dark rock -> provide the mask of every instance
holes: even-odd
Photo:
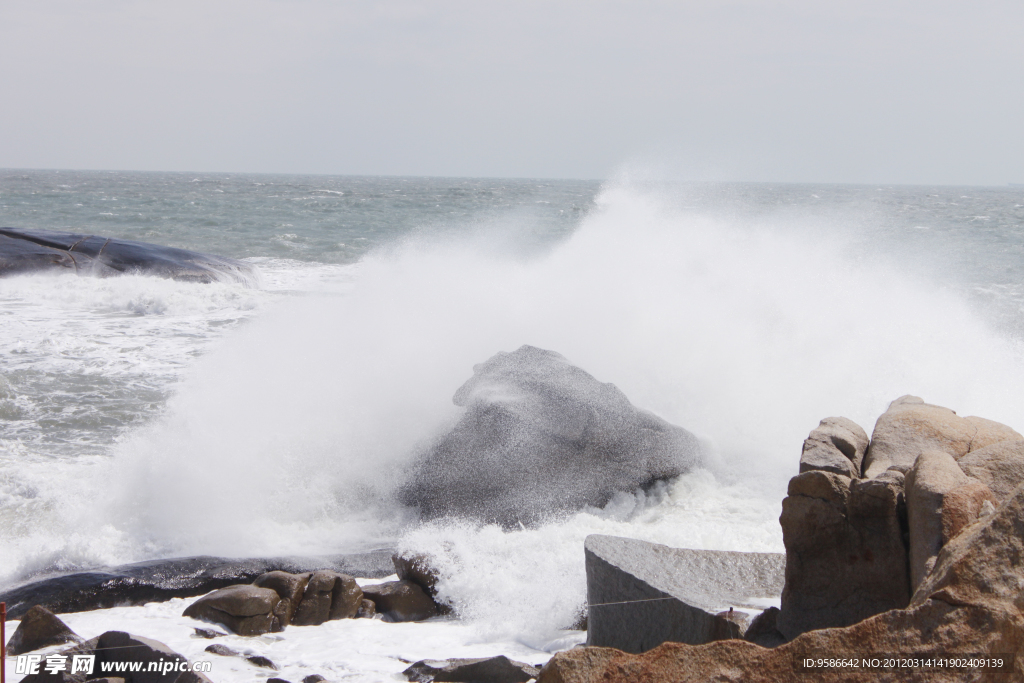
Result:
[[[272,677],[267,679],[266,683],[292,683],[290,682],[285,679],[274,677]]]
[[[539,669],[531,665],[511,660],[502,655],[490,658],[468,659],[422,660],[415,663],[402,672],[407,679],[418,683],[445,682],[488,683],[524,683],[539,676]]]
[[[556,353],[525,345],[512,353],[501,352],[474,368],[474,376],[455,392],[454,403],[467,409],[456,426],[419,459],[399,499],[428,518],[452,515],[512,526],[537,523],[553,515],[593,505],[603,506],[616,491],[632,491],[687,471],[701,461],[700,445],[692,434],[636,407],[613,385],[600,382]]]
[[[357,618],[373,618],[376,614],[376,608],[375,603],[371,600],[365,598],[361,600],[360,606],[355,616]]]
[[[413,554],[404,556],[396,552],[392,557],[398,579],[411,581],[417,584],[432,597],[436,596],[436,584],[439,578],[436,568],[430,565],[429,557],[423,554]]]
[[[644,652],[668,640],[695,644],[743,636],[742,626],[736,620],[716,616],[730,607],[756,610],[763,600],[778,597],[783,588],[785,557],[780,554],[677,549],[634,539],[592,535],[585,540],[586,567],[589,609],[587,645],[612,647],[629,652]]]
[[[303,573],[323,569],[370,578],[382,578],[394,572],[391,556],[393,551],[389,549],[356,554],[306,558],[228,559],[206,556],[150,561],[100,570],[77,573],[35,581],[0,593],[0,601],[7,602],[9,619],[17,619],[32,606],[38,604],[56,613],[67,613],[146,603],[202,595],[226,586],[251,582],[261,575],[277,570],[293,573]]]
[[[787,641],[777,627],[777,620],[780,612],[779,608],[771,607],[762,612],[754,618],[744,633],[744,640],[768,648],[777,647]]]
[[[291,623],[294,613],[302,599],[312,573],[294,574],[281,571],[274,571],[260,576],[254,581],[253,585],[274,590],[279,596],[281,600],[276,609],[275,614],[278,618],[283,629]]]
[[[196,628],[194,629],[196,636],[207,639],[211,639],[223,636],[227,634],[210,629]]]
[[[362,590],[351,576],[328,571],[313,572],[307,583],[301,600],[292,618],[294,625],[318,625],[330,620],[355,617],[363,598]]]
[[[853,478],[860,476],[862,462],[869,444],[868,436],[862,428],[851,420],[841,417],[830,417],[822,420],[817,428],[811,431],[804,443],[800,463],[800,472],[815,470],[829,471]]]
[[[385,621],[396,622],[421,621],[438,615],[438,608],[431,598],[416,584],[410,581],[392,581],[362,588],[364,597],[374,602],[376,611],[382,614]]]
[[[278,667],[267,657],[259,655],[245,656],[247,661],[255,666],[263,668],[268,668],[276,671]]]
[[[225,645],[221,644],[213,644],[206,647],[204,651],[221,656],[232,657],[240,656],[240,653]]]
[[[201,674],[191,672],[187,673],[172,669],[184,665],[188,660],[161,642],[123,632],[109,631],[60,653],[68,657],[69,665],[75,654],[95,655],[93,674],[60,672],[51,675],[41,669],[39,674],[26,676],[21,683],[54,683],[58,681],[79,683],[89,676],[99,677],[104,670],[104,665],[121,665],[142,664],[139,671],[124,671],[123,683],[209,683],[209,679]],[[157,670],[149,671],[150,662],[159,664]]]
[[[320,683],[327,680],[324,676],[317,674],[312,674],[307,676],[302,679],[302,683]]]
[[[854,480],[826,471],[808,471],[791,479],[780,519],[786,551],[786,577],[777,629],[788,639],[813,629],[846,626],[887,610],[906,607],[911,595],[906,547],[904,543],[905,511],[902,473],[891,470],[871,480]]]
[[[271,589],[248,585],[236,585],[217,590],[199,599],[187,607],[182,616],[205,620],[224,625],[238,635],[249,636],[280,630],[280,624],[273,611],[280,601],[278,594]]]
[[[14,656],[51,646],[72,642],[81,642],[81,638],[67,627],[58,617],[48,610],[37,605],[27,611],[8,643],[6,651],[9,656]]]
[[[179,280],[208,283],[213,282],[236,282],[250,286],[257,284],[258,278],[252,265],[234,259],[146,243],[78,234],[39,230],[20,230],[12,228],[0,228],[0,276],[40,271],[64,271],[84,275],[106,277],[124,274],[144,274]]]

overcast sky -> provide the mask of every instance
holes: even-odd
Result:
[[[1020,0],[965,2],[876,0],[691,1],[519,0],[505,2],[443,0],[412,2],[381,0],[0,0],[0,167],[406,175],[606,178],[626,165],[690,179],[836,182],[993,184],[1024,181],[1024,3]]]

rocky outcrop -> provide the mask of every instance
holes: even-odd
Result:
[[[1024,485],[992,513],[971,525],[943,548],[931,573],[921,583],[907,608],[887,611],[848,627],[810,631],[775,649],[763,649],[742,641],[732,640],[697,646],[667,643],[643,655],[632,655],[608,648],[586,648],[557,653],[542,671],[537,683],[578,683],[598,681],[602,683],[672,681],[678,683],[716,682],[798,682],[802,681],[894,683],[912,682],[959,683],[966,681],[1018,681],[1024,679],[1024,621],[1019,591],[1024,579]],[[800,669],[800,661],[814,654],[837,658],[868,653],[895,653],[907,657],[940,653],[1002,656],[1007,665],[1001,669],[975,670],[945,668],[886,670],[844,668],[822,669],[811,672]]]
[[[69,628],[58,617],[48,610],[37,605],[28,610],[21,620],[17,628],[7,644],[7,656],[14,656],[51,646],[74,642],[79,642],[83,640]]]
[[[614,385],[602,383],[557,353],[525,345],[512,353],[501,352],[474,368],[474,376],[455,392],[454,403],[466,409],[458,423],[418,460],[399,499],[428,518],[452,515],[510,526],[536,523],[554,514],[605,504],[616,491],[633,491],[654,482],[681,474],[701,461],[700,448],[694,435],[636,407]]]
[[[1024,480],[1024,440],[1008,440],[973,450],[963,457],[957,463],[964,473],[986,485],[999,500],[1005,500]]]
[[[92,673],[62,671],[48,674],[41,666],[39,674],[31,674],[22,679],[20,683],[81,683],[87,679],[92,680],[99,679],[106,665],[116,667],[120,664],[122,668],[111,668],[122,675],[123,683],[211,683],[203,673],[180,670],[188,665],[188,659],[161,642],[119,631],[108,631],[97,637],[61,652],[70,664],[74,655],[93,655],[95,659]],[[140,671],[134,671],[126,665],[140,663]],[[154,670],[150,670],[150,663],[155,665]],[[115,681],[120,679],[106,679]]]
[[[381,614],[385,621],[394,622],[422,621],[439,615],[438,607],[426,592],[415,583],[408,581],[391,581],[369,586],[364,586],[362,590],[364,597],[374,603],[376,612]]]
[[[351,576],[327,571],[319,571],[313,573],[309,579],[292,620],[295,625],[318,625],[330,620],[355,617],[363,599],[363,592]]]
[[[933,450],[943,451],[958,460],[972,451],[1003,441],[1024,439],[1020,434],[1005,425],[987,419],[975,417],[961,418],[951,409],[924,403],[920,397],[904,396],[892,402],[886,412],[878,418],[862,468],[863,476],[871,478],[893,466],[906,474],[922,452]]]
[[[782,589],[785,559],[779,554],[676,549],[635,539],[592,535],[585,540],[585,550],[589,609],[587,645],[613,647],[630,652],[644,652],[666,641],[698,643],[743,636],[749,621],[740,615],[746,610],[757,613],[764,600],[778,597]]]
[[[468,659],[428,660],[418,661],[403,671],[403,675],[409,680],[417,683],[448,682],[497,683],[525,683],[539,676],[539,669],[531,665],[511,660],[502,655],[497,657]]]
[[[234,259],[146,243],[80,234],[40,230],[23,230],[11,228],[0,228],[0,276],[38,272],[66,272],[99,277],[107,277],[125,274],[142,274],[192,282],[237,282],[250,287],[258,284],[258,275],[252,265]]]
[[[808,471],[791,479],[780,519],[786,551],[786,576],[777,628],[788,640],[812,629],[846,626],[887,610],[906,607],[911,595],[907,566],[907,554],[903,539],[903,474],[892,470],[872,480],[855,480],[827,471]]]
[[[322,569],[369,578],[380,578],[393,574],[392,549],[364,553],[318,557],[298,557],[243,559],[229,559],[205,556],[149,561],[100,570],[72,574],[31,583],[0,593],[0,601],[7,602],[9,618],[16,619],[34,605],[41,605],[58,614],[130,605],[136,605],[202,595],[226,586],[251,582],[266,573],[279,570],[291,573],[304,573]]]
[[[855,478],[860,476],[863,459],[869,444],[868,436],[862,428],[851,420],[841,417],[830,417],[822,420],[817,428],[811,431],[803,446],[800,463],[800,473],[815,470],[828,471],[848,477]]]
[[[392,557],[398,579],[414,582],[432,597],[436,597],[436,584],[439,578],[438,572],[430,563],[429,557],[423,554],[412,554],[406,555],[395,553]]]
[[[926,451],[920,455],[907,475],[907,505],[908,513],[911,587],[916,589],[932,567],[941,548],[966,526],[978,518],[985,500],[995,503],[999,502],[989,489],[963,472],[951,455],[941,451]]]
[[[302,599],[312,573],[293,574],[281,571],[273,571],[260,576],[253,582],[253,586],[272,589],[278,594],[280,601],[274,610],[279,622],[282,629],[292,623],[292,619]]]
[[[280,631],[282,627],[274,611],[281,599],[275,590],[249,585],[236,585],[214,591],[191,604],[183,611],[183,616],[204,620],[223,625],[238,635],[253,636],[273,631]]]

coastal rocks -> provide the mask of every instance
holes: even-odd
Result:
[[[849,477],[859,477],[863,459],[869,444],[868,436],[862,428],[851,420],[841,417],[830,417],[822,420],[817,428],[811,431],[803,446],[800,464],[800,473],[815,470],[828,471]]]
[[[377,550],[365,553],[304,558],[298,557],[245,559],[239,560],[205,556],[149,561],[102,570],[77,573],[31,583],[0,593],[0,601],[7,602],[9,618],[17,619],[34,605],[41,605],[56,613],[67,613],[169,600],[173,598],[194,597],[231,585],[251,582],[263,574],[277,570],[293,573],[304,573],[323,569],[370,578],[382,578],[393,573],[392,550]]]
[[[363,599],[363,592],[351,576],[325,571],[313,572],[309,578],[300,602],[295,610],[292,622],[296,625],[318,625],[330,620],[355,617]]]
[[[123,676],[124,683],[211,683],[204,674],[183,669],[190,668],[187,658],[174,651],[162,642],[118,631],[108,631],[97,637],[60,652],[71,662],[74,655],[95,655],[94,668],[90,680],[100,679],[102,671],[115,671]],[[31,674],[22,679],[20,683],[80,683],[88,678],[85,672],[71,673],[67,671],[48,673],[43,667],[38,674]]]
[[[985,500],[998,504],[997,500],[990,490],[979,482],[968,477],[949,454],[941,451],[926,451],[919,456],[906,478],[906,491],[909,528],[910,574],[912,588],[916,588],[931,569],[941,548],[966,526],[978,518]]]
[[[968,680],[1017,681],[1024,679],[1024,663],[1018,654],[1024,649],[1024,615],[1019,593],[1024,577],[1024,485],[992,513],[970,526],[943,548],[931,573],[924,579],[907,608],[886,611],[851,626],[810,631],[777,648],[764,649],[736,639],[695,646],[668,642],[640,656],[605,648],[583,648],[557,653],[542,670],[537,683],[672,681],[676,683],[733,682],[784,682],[814,681],[861,683],[961,683]],[[895,653],[907,657],[952,653],[1001,657],[1005,665],[985,671],[949,668],[903,669],[825,668],[810,672],[800,668],[800,663],[809,656],[846,657],[867,653]]]
[[[919,455],[927,450],[938,450],[948,453],[957,461],[971,451],[1004,441],[1024,439],[1020,434],[1005,425],[987,419],[974,417],[961,418],[951,409],[924,403],[921,398],[907,395],[893,401],[886,412],[878,418],[862,468],[864,477],[871,478],[893,466],[905,473],[911,468]]]
[[[187,607],[182,616],[205,620],[224,625],[238,635],[251,636],[281,630],[280,622],[273,612],[280,601],[280,597],[275,590],[249,585],[237,585],[217,590],[201,598]]]
[[[736,612],[743,610],[758,611],[765,600],[778,597],[783,587],[784,557],[778,554],[677,549],[634,539],[592,535],[585,540],[585,551],[589,608],[587,645],[612,647],[629,652],[644,652],[666,641],[702,643],[720,639],[743,637],[746,623]],[[728,614],[729,608],[735,608],[733,616]]]
[[[1024,480],[1024,440],[1008,440],[973,450],[963,457],[957,463],[964,473],[986,485],[999,500],[1005,500]]]
[[[44,271],[71,272],[81,275],[107,277],[125,274],[143,274],[185,281],[208,283],[213,282],[235,282],[254,287],[259,279],[252,265],[234,259],[146,243],[64,232],[0,228],[0,276]]]
[[[17,628],[7,644],[7,654],[11,657],[47,647],[72,642],[79,642],[83,640],[69,628],[58,617],[48,610],[39,606],[34,606],[26,612]]]
[[[385,621],[396,622],[422,621],[439,615],[438,607],[426,592],[418,585],[410,581],[403,580],[386,582],[370,586],[366,586],[362,589],[364,597],[374,603],[376,612],[382,614]]]
[[[434,660],[422,660],[415,663],[402,672],[408,680],[418,683],[447,682],[498,683],[525,683],[539,676],[539,669],[528,664],[511,660],[502,655],[490,658]]]
[[[827,471],[807,471],[791,479],[780,519],[786,551],[786,576],[777,628],[788,640],[812,629],[846,626],[887,610],[906,607],[911,595],[903,533],[904,477],[897,471],[889,471],[872,480],[855,480]]]
[[[392,557],[398,578],[414,582],[432,597],[436,596],[436,584],[439,578],[437,570],[430,565],[429,559],[426,555],[420,554],[403,555],[396,552]]]
[[[294,574],[281,571],[273,571],[259,576],[252,584],[257,587],[272,589],[279,595],[280,601],[275,609],[275,615],[278,619],[281,627],[285,628],[290,624],[297,608],[302,599],[312,573]]]
[[[684,472],[701,462],[700,446],[692,434],[636,407],[612,384],[602,383],[557,353],[525,345],[512,353],[500,352],[474,368],[474,375],[454,393],[454,403],[466,409],[458,423],[418,460],[399,496],[402,503],[418,509],[424,518],[454,515],[507,526],[538,523],[550,515],[605,504],[616,491],[631,491]]]

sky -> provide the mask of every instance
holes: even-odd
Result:
[[[0,167],[604,179],[628,169],[688,180],[1001,185],[1024,182],[1024,2],[917,0],[654,1],[491,0],[1,0],[0,13]]]

